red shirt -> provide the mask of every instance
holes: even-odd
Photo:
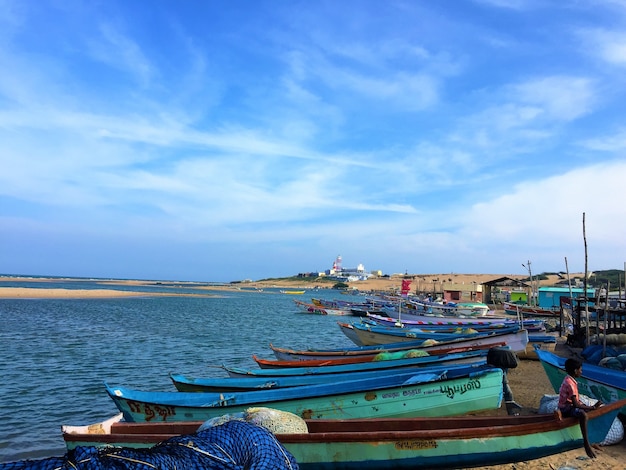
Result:
[[[558,408],[564,408],[568,406],[573,406],[572,396],[578,396],[578,386],[577,382],[573,376],[567,375],[564,379],[559,390],[559,397]]]

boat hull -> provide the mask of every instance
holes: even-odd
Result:
[[[504,302],[503,307],[506,314],[513,315],[517,316],[520,315],[528,317],[559,318],[561,312],[554,310],[548,310],[537,307],[533,307],[524,305],[522,306],[515,304]]]
[[[468,375],[460,370],[441,371],[438,379],[434,373],[422,378],[413,372],[402,375],[377,379],[298,387],[284,389],[226,394],[169,392],[141,392],[118,387],[106,387],[107,392],[127,421],[133,422],[205,420],[225,414],[242,412],[251,406],[262,406],[290,412],[306,419],[345,419],[385,417],[452,416],[471,412],[499,408],[502,396],[502,370],[495,368],[479,368]],[[339,384],[342,392],[335,391]]]
[[[578,421],[575,417],[558,420],[552,414],[523,416],[493,416],[442,418],[340,420],[307,420],[308,434],[276,434],[277,439],[295,458],[302,470],[419,469],[473,467],[526,461],[530,458],[539,458],[582,447],[582,438]],[[169,423],[120,423],[109,425],[108,429],[94,425],[78,427],[63,426],[63,437],[69,451],[79,446],[97,446],[149,447],[170,437],[193,433],[202,423],[198,421]],[[625,400],[589,412],[589,438],[592,443],[602,442],[622,405],[626,405]]]
[[[557,343],[556,337],[549,335],[537,336],[533,335],[529,335],[529,341],[524,351],[516,353],[520,359],[539,360],[536,350],[539,349],[550,352],[555,352]]]
[[[601,401],[604,403],[609,403],[624,399],[626,399],[626,372],[609,369],[600,366],[584,363],[582,369],[582,375],[577,377],[578,387],[580,393]],[[564,367],[565,359],[547,351],[537,350],[536,353],[555,392],[558,393],[561,384],[564,378],[567,374]],[[626,414],[626,407],[621,412]]]
[[[410,357],[414,351],[424,353],[424,357],[447,356],[452,356],[457,354],[500,347],[505,345],[504,341],[496,341],[475,346],[453,347],[424,350],[419,348],[414,349],[405,347],[397,349],[393,348],[379,348],[368,350],[354,350],[302,351],[296,351],[292,349],[279,348],[270,344],[273,353],[277,360],[291,362],[299,362],[298,367],[311,367],[329,365],[350,364],[376,362],[383,362],[381,356],[385,353],[394,357],[400,355]],[[424,362],[431,362],[433,359],[426,359],[422,358]]]
[[[307,373],[281,374],[284,369],[264,369],[267,374],[255,375],[253,371],[239,375],[222,378],[192,378],[177,374],[170,374],[170,378],[179,392],[209,392],[216,393],[234,391],[253,391],[338,382],[349,380],[358,380],[379,377],[383,375],[406,374],[408,368],[415,374],[430,373],[452,368],[470,365],[477,367],[486,364],[487,350],[480,350],[462,354],[454,354],[442,356],[379,361],[363,364],[355,365],[355,369],[351,371],[347,370],[348,366],[337,366],[346,368],[345,372],[337,372],[335,367],[329,366],[332,370],[325,373],[326,367],[321,367]],[[424,359],[432,361],[423,363]]]
[[[515,332],[483,334],[454,340],[454,345],[467,345],[474,346],[495,340],[504,341],[514,352],[524,351],[528,342],[528,334],[527,330],[520,330]],[[406,332],[405,336],[387,334],[382,332],[381,330],[373,331],[364,326],[353,324],[354,331],[363,345],[381,345],[402,342],[415,342],[415,338],[411,336],[411,332]],[[442,344],[450,344],[447,340],[428,347],[443,347]]]

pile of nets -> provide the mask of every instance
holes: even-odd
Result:
[[[245,412],[226,414],[206,421],[199,429],[199,431],[234,420],[244,421],[264,428],[275,434],[295,434],[308,433],[308,429],[305,421],[300,417],[291,412],[283,411],[265,407],[249,407]]]
[[[429,356],[428,352],[422,350],[416,349],[404,351],[388,352],[384,351],[379,353],[374,356],[373,361],[379,361],[394,360],[411,358],[424,357]]]
[[[626,371],[626,347],[615,348],[611,347],[604,348],[603,345],[593,345],[593,344],[583,349],[581,356],[589,363],[620,371]],[[615,335],[607,335],[607,339],[610,337]],[[623,335],[626,339],[626,334]]]
[[[7,463],[0,463],[0,470],[172,470],[268,470],[295,470],[299,468],[295,458],[280,444],[272,433],[264,427],[241,419],[229,419],[218,425],[204,426],[195,434],[176,436],[148,449],[114,448],[78,447],[64,456],[39,460],[25,460]],[[251,413],[250,417],[263,421],[263,413]]]

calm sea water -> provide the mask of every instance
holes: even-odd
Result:
[[[338,330],[337,317],[298,313],[294,299],[309,301],[311,297],[354,299],[331,290],[312,290],[303,295],[287,295],[267,290],[263,292],[236,291],[218,292],[211,298],[181,297],[156,297],[86,300],[0,299],[0,462],[64,455],[65,449],[60,430],[61,424],[82,425],[106,419],[118,411],[105,392],[103,382],[145,390],[176,391],[167,374],[174,372],[198,377],[227,375],[224,371],[213,366],[222,364],[250,368],[256,368],[252,355],[273,359],[268,343],[293,348],[320,347],[345,347],[354,345]],[[45,283],[38,287],[103,288],[99,283],[60,281],[53,284]],[[31,282],[25,283],[3,282],[0,286],[38,286]],[[172,287],[149,287],[146,291],[171,291]],[[189,292],[189,288],[181,288],[176,291]]]

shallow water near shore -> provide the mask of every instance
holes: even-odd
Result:
[[[337,322],[341,317],[301,314],[294,304],[295,299],[309,301],[313,297],[363,300],[331,290],[312,290],[303,295],[284,295],[277,290],[217,292],[211,297],[147,297],[98,299],[0,299],[0,373],[3,379],[0,388],[0,462],[64,455],[65,448],[60,429],[62,424],[81,425],[103,420],[116,413],[117,409],[104,390],[103,382],[145,390],[176,391],[168,376],[170,372],[196,376],[227,376],[217,365],[257,368],[252,355],[273,359],[269,344],[295,348],[318,347],[349,347],[354,345],[338,330]],[[104,288],[101,284],[84,282],[74,285],[60,281],[42,287],[81,288]],[[171,288],[150,287],[146,292],[172,292]],[[18,283],[2,283],[2,285],[19,287]],[[186,293],[190,289],[180,288],[175,292]],[[31,282],[23,287],[34,287]]]

